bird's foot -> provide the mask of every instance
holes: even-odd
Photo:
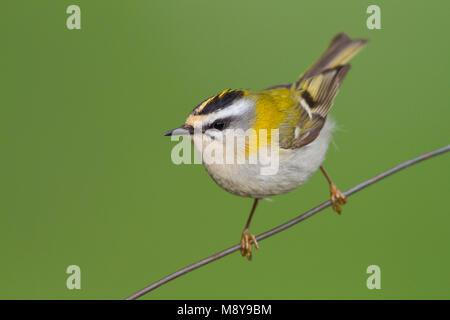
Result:
[[[347,201],[347,200],[343,193],[332,183],[330,185],[330,191],[331,199],[333,210],[337,212],[339,215],[341,212],[341,210],[340,205],[344,205]]]
[[[259,249],[258,243],[255,236],[254,235],[249,233],[247,228],[245,229],[242,234],[241,241],[241,247],[240,251],[242,256],[246,256],[250,262],[251,258],[252,260],[252,245],[251,243],[252,241],[257,250],[258,249]]]

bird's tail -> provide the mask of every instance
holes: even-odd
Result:
[[[368,41],[364,39],[350,39],[346,34],[342,33],[334,37],[323,55],[300,77],[298,81],[292,84],[291,90],[305,111],[303,114],[308,114],[311,122],[318,121],[320,118],[325,119],[333,103],[335,97],[340,86],[350,67],[347,62],[361,50],[366,45]],[[320,117],[313,117],[318,114]]]
[[[366,39],[352,39],[348,37],[345,33],[340,33],[333,38],[325,52],[321,56],[305,73],[301,75],[297,83],[299,83],[304,79],[310,78],[321,73],[325,70],[334,68],[338,66],[344,65],[353,57],[367,44],[368,40]]]

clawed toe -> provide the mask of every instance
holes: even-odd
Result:
[[[343,193],[333,184],[331,184],[330,187],[330,191],[331,199],[333,210],[337,212],[339,215],[341,212],[341,210],[340,205],[344,205],[347,201],[347,200]]]
[[[242,256],[246,256],[250,261],[252,258],[252,242],[257,250],[258,248],[259,250],[259,246],[255,236],[254,235],[249,233],[247,228],[246,228],[242,234],[241,241],[241,247],[240,251]]]

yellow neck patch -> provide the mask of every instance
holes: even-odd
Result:
[[[255,120],[253,128],[254,134],[250,137],[249,142],[246,147],[246,154],[252,154],[258,151],[260,147],[264,146],[272,142],[272,129],[279,129],[282,123],[286,121],[286,117],[291,114],[296,105],[295,101],[291,96],[291,91],[287,88],[277,88],[250,94],[247,96],[255,100]],[[264,139],[265,137],[261,130],[265,130],[267,133],[267,139]]]

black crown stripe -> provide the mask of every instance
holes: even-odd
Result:
[[[203,115],[208,114],[215,111],[223,109],[229,106],[237,99],[241,98],[244,94],[244,92],[240,90],[229,90],[221,94],[215,96],[196,114]]]

